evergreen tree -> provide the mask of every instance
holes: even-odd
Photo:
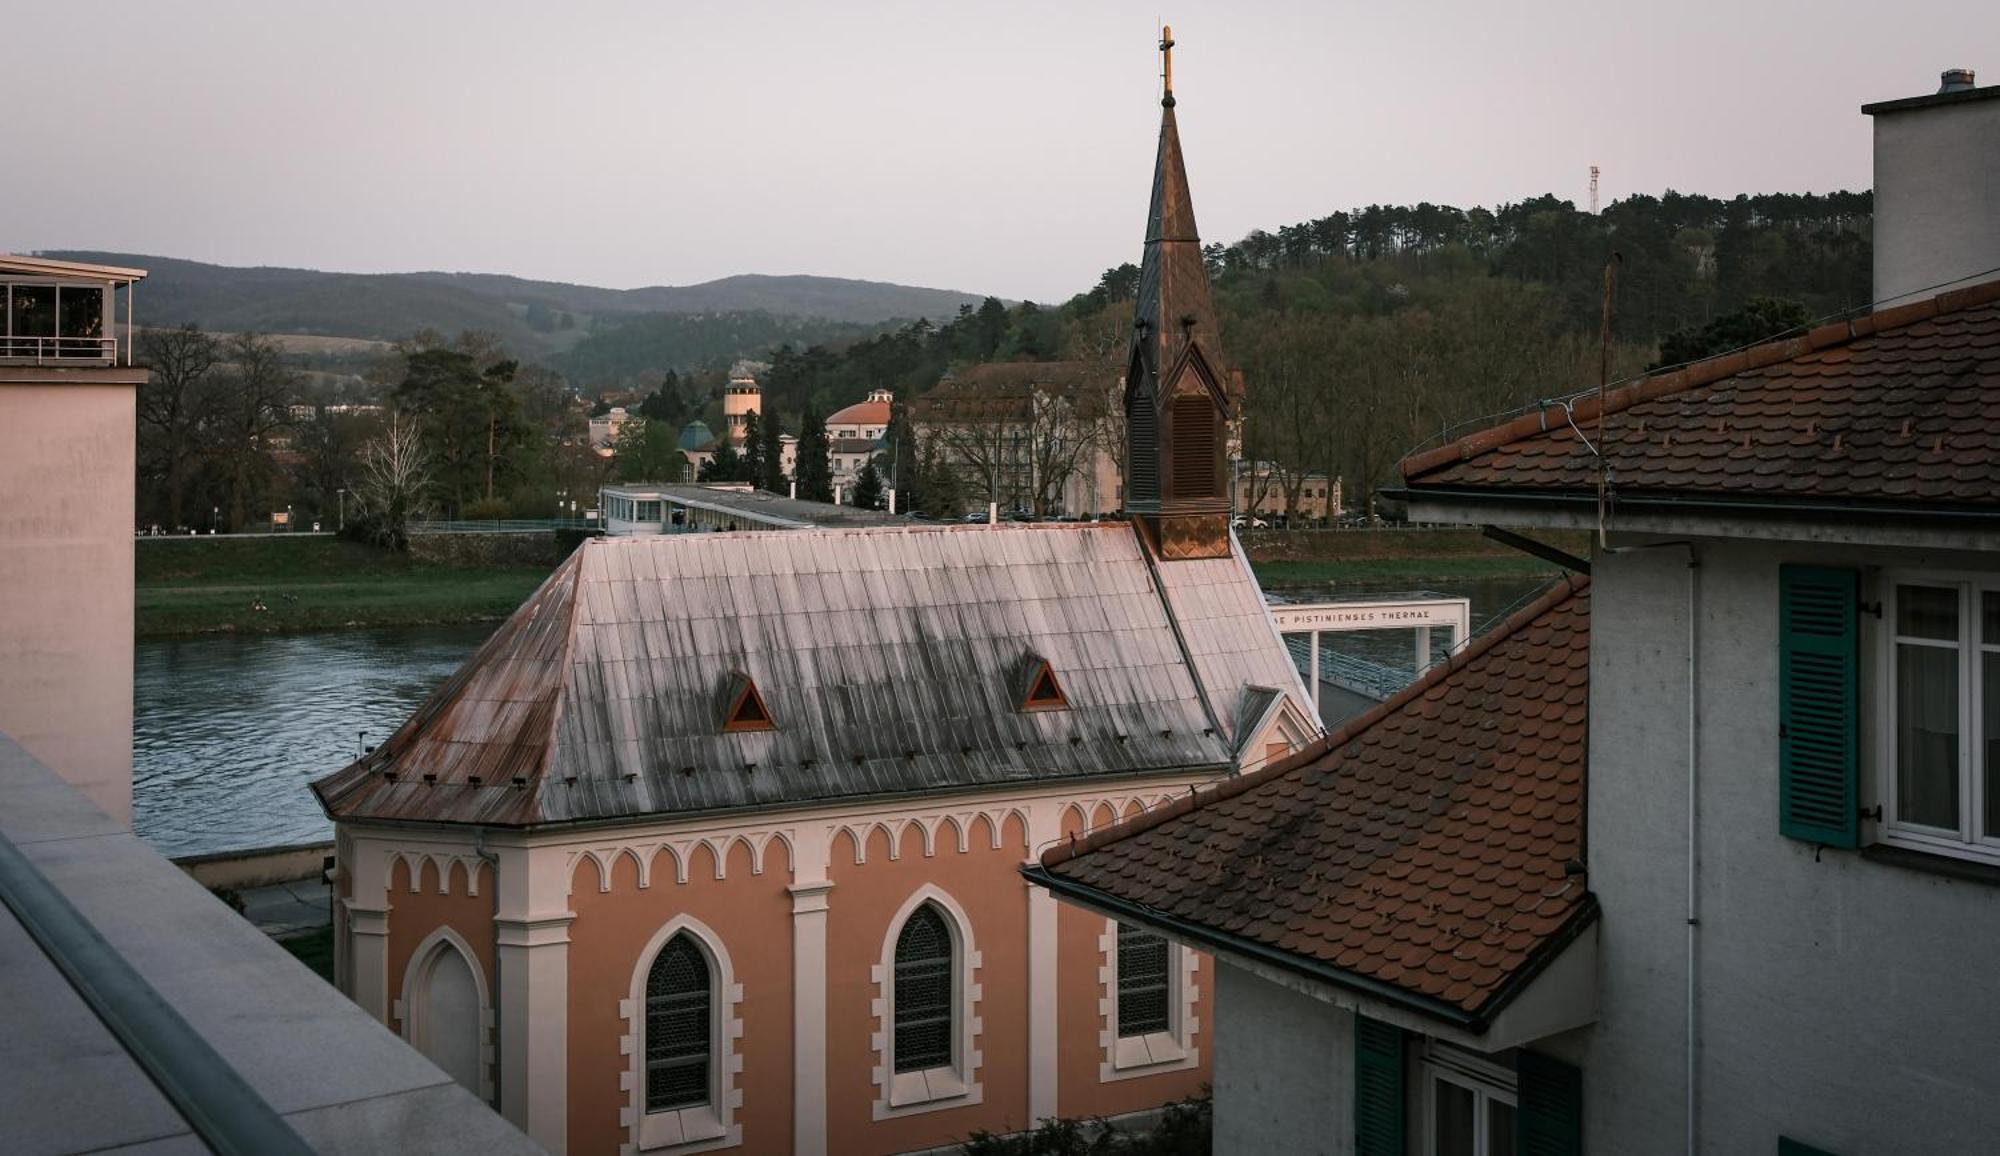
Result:
[[[803,415],[794,474],[798,485],[798,498],[829,503],[833,500],[832,477],[828,439],[823,418],[814,407],[809,406]]]
[[[756,486],[763,486],[766,476],[766,468],[764,456],[765,440],[762,433],[760,415],[754,410],[746,415],[745,429],[739,466],[741,480],[748,481]]]
[[[866,462],[858,474],[851,501],[858,508],[872,510],[881,510],[884,500],[884,489],[881,477],[873,460]]]
[[[703,463],[697,478],[702,482],[734,482],[742,480],[742,461],[731,440],[725,437],[719,442],[711,459]]]
[[[760,488],[775,492],[784,492],[787,480],[783,468],[783,426],[781,417],[774,411],[764,416],[758,431],[760,442],[761,474],[751,479]]]

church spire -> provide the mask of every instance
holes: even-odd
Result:
[[[1224,488],[1224,462],[1240,389],[1224,361],[1178,134],[1172,79],[1172,30],[1163,27],[1160,42],[1164,78],[1161,127],[1137,295],[1133,340],[1127,375],[1127,507],[1147,519],[1165,556],[1204,557],[1227,552],[1229,500]]]

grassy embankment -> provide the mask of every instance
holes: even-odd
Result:
[[[1561,571],[1555,565],[1487,539],[1475,530],[1444,529],[1438,530],[1372,530],[1285,534],[1252,533],[1243,541],[1261,585],[1271,589],[1322,587],[1346,584],[1419,583],[1427,581],[1554,576]],[[1574,554],[1588,556],[1587,534],[1559,533],[1540,536],[1541,540]]]
[[[225,631],[282,632],[361,626],[386,626],[499,620],[515,609],[550,572],[547,566],[456,567],[422,562],[392,552],[329,537],[263,538],[140,539],[136,552],[136,634],[141,637]],[[259,599],[267,610],[252,609]]]

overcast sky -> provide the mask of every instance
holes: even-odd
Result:
[[[10,111],[0,124],[0,250],[86,248],[354,271],[477,270],[605,285],[684,284],[742,272],[830,274],[1055,300],[1089,287],[1104,267],[1138,257],[1158,114],[1156,20],[1174,25],[1178,109],[1202,235],[1217,241],[1370,202],[1492,204],[1551,191],[1583,204],[1593,162],[1607,201],[1633,192],[1823,191],[1869,185],[1870,133],[1860,103],[1934,92],[1940,69],[1964,65],[2000,82],[2000,5],[1988,0],[1883,5],[1876,0],[1690,0],[1537,4],[1463,0],[1269,3],[787,3],[227,3],[12,3],[3,15]]]

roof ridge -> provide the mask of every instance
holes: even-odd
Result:
[[[1668,370],[1660,370],[1603,393],[1602,404],[1594,393],[1568,404],[1546,404],[1495,425],[1431,449],[1406,455],[1396,466],[1406,483],[1447,466],[1468,460],[1564,424],[1572,425],[1621,412],[1637,404],[1704,386],[1745,372],[1846,345],[1859,339],[2000,301],[2000,278],[1843,320],[1830,322],[1793,336],[1780,336]]]
[[[1533,601],[1508,617],[1502,624],[1475,639],[1445,662],[1436,665],[1389,699],[1343,723],[1340,727],[1280,761],[1178,798],[1165,805],[1084,836],[1059,843],[1043,852],[1039,860],[1043,868],[1050,868],[1096,850],[1112,842],[1141,833],[1211,804],[1235,797],[1263,783],[1281,777],[1351,741],[1405,705],[1504,642],[1535,619],[1590,587],[1590,577],[1566,573]]]
[[[540,760],[540,773],[534,797],[536,821],[542,819],[542,793],[547,787],[549,774],[554,768],[557,741],[565,706],[569,698],[567,689],[582,603],[583,565],[585,550],[594,541],[600,542],[606,540],[601,537],[594,539],[585,538],[558,569],[558,573],[568,569],[568,595],[570,602],[567,627],[563,639],[560,663],[553,690],[554,698],[547,733]]]

